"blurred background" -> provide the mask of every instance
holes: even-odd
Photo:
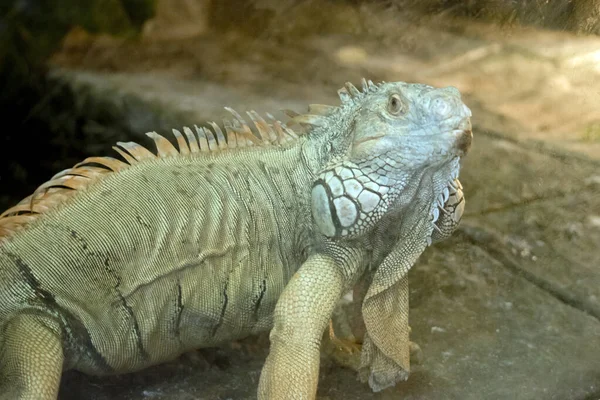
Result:
[[[600,0],[162,0],[5,0],[0,3],[0,208],[7,209],[57,172],[89,156],[114,155],[111,146],[118,140],[133,140],[153,148],[143,133],[154,130],[168,135],[171,129],[226,117],[223,107],[274,113],[287,108],[302,112],[309,103],[338,104],[336,92],[346,80],[358,84],[361,79],[416,82],[459,88],[473,113],[474,145],[461,174],[467,200],[466,216],[455,238],[428,249],[411,272],[411,338],[423,348],[408,381],[376,395],[349,370],[323,356],[319,399],[599,399],[600,395],[600,121]],[[94,379],[75,372],[66,373],[60,399],[254,399],[262,364],[269,348],[266,336],[182,356],[172,363],[126,376]]]

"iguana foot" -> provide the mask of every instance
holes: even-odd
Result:
[[[357,371],[360,365],[360,361],[362,346],[362,344],[352,335],[346,338],[336,337],[332,320],[330,320],[328,334],[323,342],[324,350],[336,364]]]
[[[340,338],[335,335],[332,319],[329,322],[329,340],[333,346],[335,346],[338,351],[344,352],[349,354],[360,353],[362,348],[362,344],[352,336],[349,338]]]

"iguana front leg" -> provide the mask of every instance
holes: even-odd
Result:
[[[277,304],[274,314],[274,326],[270,334],[271,348],[261,374],[258,393],[258,399],[315,399],[319,370],[321,338],[337,302],[345,291],[353,284],[356,277],[361,271],[363,254],[361,251],[343,250],[332,256],[318,254],[311,256],[301,267],[287,285]]]
[[[3,333],[4,340],[0,360],[2,368],[2,375],[0,379],[0,399],[23,400],[55,400],[57,396],[63,367],[63,353],[59,325],[53,318],[35,314],[23,313],[14,317],[7,325]]]

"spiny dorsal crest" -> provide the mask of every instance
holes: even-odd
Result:
[[[79,190],[83,189],[110,173],[115,173],[138,163],[153,159],[228,150],[253,146],[279,146],[298,138],[299,134],[267,113],[268,122],[255,111],[246,112],[252,122],[253,130],[243,117],[234,110],[226,107],[233,116],[233,120],[223,120],[224,132],[215,122],[209,122],[210,128],[195,126],[195,133],[188,127],[183,128],[183,135],[179,130],[173,129],[173,134],[177,143],[177,148],[167,139],[155,132],[147,132],[147,136],[154,140],[157,150],[156,154],[134,142],[119,142],[113,148],[125,161],[109,157],[90,157],[70,168],[62,171],[40,186],[30,195],[0,215],[0,241],[30,223],[49,210],[63,204]],[[297,123],[303,119],[299,116],[298,121],[290,120]]]
[[[183,135],[179,130],[173,129],[173,134],[177,143],[177,148],[167,139],[154,131],[146,134],[154,140],[157,150],[156,154],[134,142],[119,142],[113,148],[125,161],[109,157],[90,157],[70,168],[62,171],[40,186],[30,195],[0,215],[0,242],[50,210],[65,203],[80,190],[85,188],[109,174],[118,172],[133,165],[153,159],[229,150],[253,146],[279,146],[295,140],[310,126],[322,126],[327,116],[339,109],[339,107],[319,104],[313,104],[309,106],[307,114],[300,114],[290,111],[285,112],[291,117],[287,124],[281,122],[266,112],[267,121],[254,111],[246,112],[252,123],[248,124],[245,119],[232,108],[224,108],[234,116],[232,120],[223,120],[224,132],[215,122],[209,122],[210,127],[195,127],[195,133],[188,127],[183,128]],[[363,92],[355,88],[350,82],[338,92],[343,103],[352,102],[377,89],[378,85],[362,79]],[[297,124],[304,129],[296,131],[287,126]]]
[[[367,94],[376,92],[380,87],[382,85],[374,83],[370,80],[366,80],[363,78],[361,82],[362,91],[356,88],[352,83],[348,82],[345,83],[344,87],[338,90],[338,94],[342,102],[342,105],[352,103],[356,102],[355,101],[363,99]]]

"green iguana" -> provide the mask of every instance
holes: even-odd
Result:
[[[341,106],[310,105],[308,115],[293,114],[289,125],[248,111],[253,127],[232,109],[233,120],[224,122],[224,132],[217,124],[174,132],[178,148],[156,132],[147,133],[157,143],[157,155],[134,143],[118,143],[115,149],[125,160],[94,156],[54,176],[31,195],[0,216],[0,374],[2,399],[56,399],[62,371],[72,368],[94,376],[130,372],[175,358],[183,352],[234,340],[270,328],[271,347],[259,381],[258,399],[315,398],[318,377],[320,342],[337,301],[360,280],[370,282],[361,306],[365,327],[359,374],[376,392],[408,377],[409,367],[408,287],[407,272],[428,244],[448,237],[458,224],[465,204],[459,181],[459,158],[468,151],[472,139],[470,113],[455,88],[436,89],[422,84],[363,82],[362,91],[348,83],[339,91]]]

